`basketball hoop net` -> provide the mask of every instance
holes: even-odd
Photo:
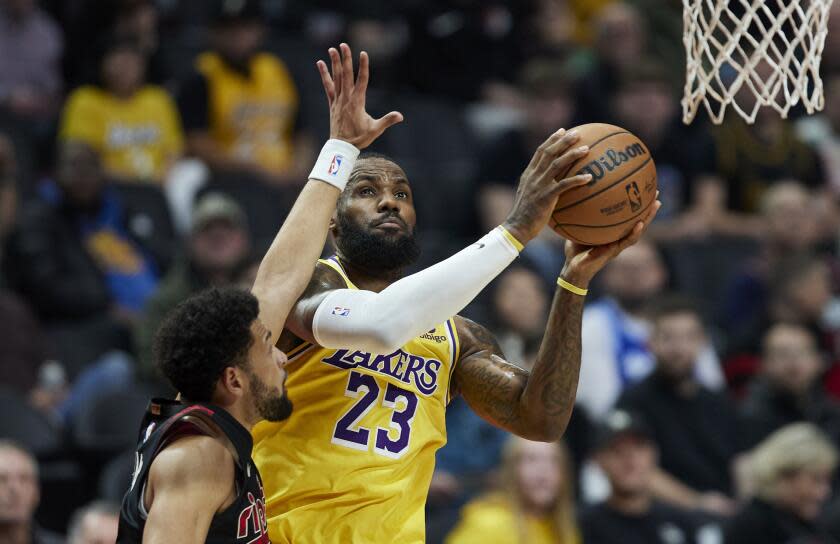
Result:
[[[750,124],[754,122],[760,106],[773,107],[785,119],[790,109],[801,101],[809,114],[824,108],[823,83],[818,73],[825,42],[829,12],[833,0],[683,0],[684,14],[684,44],[686,49],[687,67],[685,90],[682,102],[684,123],[689,123],[694,119],[702,102],[714,124],[720,124],[729,105]]]

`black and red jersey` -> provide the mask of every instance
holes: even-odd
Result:
[[[233,503],[213,517],[205,542],[209,544],[227,544],[231,543],[254,544],[269,543],[265,512],[265,500],[261,477],[251,457],[253,443],[250,433],[225,410],[210,404],[183,404],[173,401],[152,399],[141,427],[131,485],[123,500],[121,509],[117,544],[141,544],[148,513],[144,505],[145,489],[150,467],[157,454],[178,438],[188,435],[207,434],[206,430],[196,423],[196,418],[215,426],[224,433],[237,452],[237,459],[235,474],[237,495]]]

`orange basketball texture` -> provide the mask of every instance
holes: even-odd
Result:
[[[573,164],[564,177],[590,173],[594,178],[588,184],[563,193],[559,198],[549,223],[557,233],[566,238],[585,245],[599,245],[613,242],[627,235],[656,199],[657,179],[655,165],[648,149],[640,139],[625,129],[610,124],[592,123],[573,128],[581,135],[578,145],[588,145],[590,149],[588,155]]]

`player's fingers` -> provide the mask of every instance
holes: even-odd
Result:
[[[543,165],[544,170],[543,175],[548,179],[554,179],[568,171],[570,166],[585,156],[589,151],[588,146],[580,146],[552,159],[552,155],[546,152]]]
[[[393,111],[374,121],[374,125],[376,133],[380,134],[390,127],[403,121],[404,117],[401,113],[396,111]]]
[[[580,136],[576,130],[572,130],[563,135],[562,137],[556,140],[546,147],[545,154],[552,157],[557,157],[569,150],[579,142]]]
[[[316,63],[328,101],[331,106],[335,98],[335,85],[330,75],[325,62],[320,60]]]
[[[549,196],[556,196],[562,193],[577,187],[583,186],[590,182],[592,178],[592,174],[581,174],[557,181],[549,190]]]
[[[340,95],[342,90],[341,65],[340,56],[338,52],[335,48],[330,48],[328,51],[331,61],[332,75],[336,96]]]
[[[358,75],[356,83],[356,91],[361,99],[364,100],[369,78],[369,59],[368,55],[364,50],[360,54]]]
[[[536,150],[532,158],[532,164],[536,165],[542,158],[544,154],[546,148],[553,144],[560,139],[563,138],[567,131],[563,128],[560,128],[547,138]]]
[[[342,60],[342,80],[343,89],[349,91],[353,89],[353,72],[352,53],[349,46],[345,43],[340,44]]]

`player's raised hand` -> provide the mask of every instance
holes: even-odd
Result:
[[[588,146],[576,146],[580,136],[574,131],[568,132],[562,128],[553,134],[537,148],[529,164],[521,176],[513,207],[505,223],[505,227],[523,244],[536,237],[548,222],[559,196],[564,192],[587,183],[591,180],[591,175],[587,174],[558,179],[573,164],[589,152]]]
[[[318,61],[317,65],[329,104],[330,112],[330,138],[345,140],[360,149],[367,147],[389,127],[403,120],[403,114],[393,111],[378,119],[374,119],[365,111],[367,85],[369,80],[369,57],[363,50],[360,55],[358,76],[354,79],[354,69],[351,49],[347,44],[341,43],[338,50],[334,48],[329,49],[331,72],[324,61]]]

